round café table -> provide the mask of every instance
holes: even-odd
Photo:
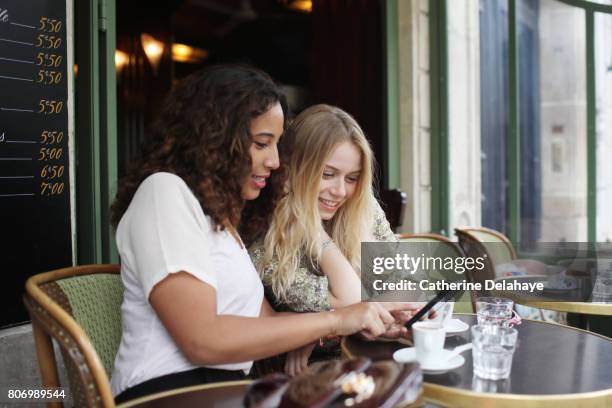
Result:
[[[546,290],[533,292],[525,291],[494,289],[490,291],[495,296],[508,298],[519,304],[532,307],[563,312],[567,312],[583,314],[612,316],[612,303],[599,303],[587,301],[589,294],[582,289],[588,285],[579,285],[579,289],[563,291]],[[514,282],[521,283],[528,283],[547,282],[547,276],[530,275],[532,276],[519,276],[500,278],[495,280],[496,283],[507,284]]]
[[[184,387],[158,393],[132,400],[117,406],[117,408],[189,408],[193,407],[204,408],[238,408],[243,407],[243,399],[251,380],[245,380],[241,381],[233,381]],[[437,408],[428,404],[423,404],[421,396],[417,401],[411,404],[405,404],[401,408]]]
[[[158,393],[129,401],[123,404],[118,405],[118,408],[128,408],[132,407],[145,408],[189,408],[193,407],[204,408],[231,408],[243,406],[243,398],[246,392],[248,385],[252,382],[249,380],[243,380],[241,381],[232,381],[184,387]]]
[[[513,359],[510,379],[496,381],[479,379],[473,375],[472,351],[464,352],[465,362],[463,366],[439,375],[424,375],[424,397],[425,401],[443,406],[462,407],[482,406],[487,407],[525,407],[612,407],[612,339],[586,331],[556,324],[529,320],[524,320],[518,327],[518,343]],[[342,344],[343,354],[348,357],[369,357],[374,360],[391,359],[394,352],[406,346],[396,342],[369,342],[355,336],[343,338]],[[447,335],[445,348],[450,349],[470,341],[470,330],[458,334]],[[476,323],[476,316],[472,314],[453,315],[471,326]]]

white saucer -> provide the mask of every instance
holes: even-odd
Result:
[[[449,360],[447,358],[453,352],[444,348],[441,352],[441,362],[423,364],[418,361],[416,354],[416,349],[413,347],[408,347],[396,351],[393,355],[394,361],[401,363],[413,362],[415,361],[419,362],[424,373],[429,374],[441,374],[445,372],[459,367],[463,365],[465,361],[464,357],[460,355],[455,356]]]
[[[453,334],[463,332],[469,329],[469,325],[461,320],[459,319],[451,319],[451,320],[446,323],[445,323],[444,327],[445,329],[447,334]]]

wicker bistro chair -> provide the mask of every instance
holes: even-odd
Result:
[[[396,234],[400,242],[406,242],[443,243],[446,245],[441,245],[436,253],[437,256],[455,258],[464,256],[464,255],[460,247],[454,242],[442,235],[433,233],[417,233],[413,234]],[[471,292],[466,291],[460,298],[456,300],[454,311],[460,313],[473,313],[475,297]],[[435,275],[430,277],[430,279],[449,279],[456,278],[456,276],[449,276],[448,274],[436,273]]]
[[[484,286],[486,280],[492,280],[496,278],[495,265],[511,262],[517,258],[516,252],[512,244],[506,236],[499,232],[485,227],[468,227],[464,228],[456,228],[455,231],[461,247],[466,255],[474,258],[483,257],[485,266],[482,270],[474,269],[468,272],[468,278],[473,282],[479,282]],[[490,295],[489,291],[483,290],[476,295],[481,296]]]
[[[498,243],[494,245],[486,245],[486,251],[492,258],[494,263],[497,264],[506,263],[511,261],[517,259],[517,253],[511,241],[502,233],[492,229],[484,227],[467,227],[463,228],[456,228],[455,231],[461,245],[470,239],[479,243]]]
[[[121,336],[121,304],[123,297],[123,287],[119,273],[120,269],[118,265],[87,265],[61,269],[32,276],[26,283],[26,292],[24,302],[31,316],[37,354],[43,386],[48,387],[56,387],[60,386],[52,339],[57,342],[62,353],[69,379],[72,401],[76,407],[111,407],[115,405],[109,381]],[[62,406],[62,403],[52,403],[48,406]]]
[[[469,227],[465,228],[456,228],[455,231],[460,244],[466,255],[474,257],[482,256],[486,255],[485,262],[485,267],[482,271],[474,270],[468,275],[473,282],[479,282],[483,284],[486,279],[494,279],[498,277],[496,273],[496,265],[508,263],[517,259],[516,250],[508,238],[503,234],[497,231],[483,227]],[[563,312],[558,312],[519,305],[515,305],[515,308],[521,317],[536,320],[546,321],[564,324],[567,324],[567,314]],[[489,291],[484,290],[476,295],[485,296],[490,295]]]

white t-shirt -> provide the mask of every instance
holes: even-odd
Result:
[[[253,317],[259,316],[263,299],[263,286],[248,254],[227,231],[213,231],[210,218],[204,214],[197,199],[182,179],[174,174],[160,172],[150,176],[141,183],[117,228],[116,239],[121,261],[121,276],[125,289],[122,307],[122,336],[114,367],[111,383],[113,394],[117,395],[128,388],[153,378],[198,368],[188,361],[164,327],[148,300],[153,287],[171,273],[185,271],[216,289],[217,314]],[[239,363],[210,366],[221,369],[250,371],[252,360]]]

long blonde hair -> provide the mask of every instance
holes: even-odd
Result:
[[[319,104],[305,110],[297,116],[288,129],[282,141],[281,159],[288,166],[288,177],[286,194],[275,208],[270,227],[264,239],[265,252],[258,266],[261,275],[275,256],[278,261],[278,267],[268,278],[275,296],[281,301],[285,300],[287,291],[294,281],[295,272],[300,266],[301,259],[306,256],[316,270],[321,256],[322,244],[320,233],[321,218],[318,207],[318,196],[325,163],[338,145],[348,141],[358,148],[361,154],[361,170],[358,182],[354,193],[329,221],[324,226],[337,246],[357,272],[360,268],[361,257],[360,248],[361,242],[368,237],[372,229],[374,195],[373,191],[374,167],[372,150],[362,130],[352,116],[337,107]]]

